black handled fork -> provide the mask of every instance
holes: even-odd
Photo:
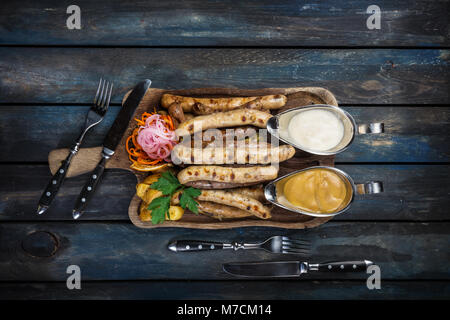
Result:
[[[84,126],[82,131],[75,143],[71,148],[69,154],[65,160],[63,160],[61,165],[49,182],[42,195],[39,201],[37,212],[40,215],[46,212],[61,186],[64,180],[72,160],[77,153],[87,131],[102,121],[109,106],[113,84],[103,79],[100,79],[96,95],[95,94],[94,102],[86,117]]]

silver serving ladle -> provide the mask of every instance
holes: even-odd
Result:
[[[269,119],[267,123],[267,129],[270,134],[276,138],[299,149],[312,154],[321,155],[333,155],[341,152],[347,149],[353,141],[355,136],[359,134],[376,133],[376,134],[384,132],[384,123],[374,123],[357,125],[353,117],[348,112],[336,106],[319,104],[293,108],[278,114]],[[291,118],[298,114],[298,113],[315,109],[323,109],[334,113],[342,122],[344,126],[344,135],[339,144],[328,150],[324,151],[319,151],[305,148],[297,144],[294,140],[290,138],[287,130]]]

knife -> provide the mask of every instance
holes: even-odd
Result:
[[[367,260],[361,261],[341,261],[311,264],[313,263],[294,261],[268,262],[231,263],[223,264],[223,270],[228,273],[235,276],[246,277],[297,277],[302,274],[315,271],[324,272],[362,272],[367,270],[368,267],[374,263]]]
[[[117,146],[121,140],[136,109],[152,82],[148,79],[141,82],[135,86],[130,94],[127,98],[124,104],[107,134],[103,142],[102,158],[95,169],[92,171],[88,180],[84,186],[76,202],[73,212],[73,218],[77,219],[82,215],[94,193],[104,171],[106,162],[114,155]]]

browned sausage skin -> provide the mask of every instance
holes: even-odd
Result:
[[[199,166],[191,166],[181,170],[178,174],[178,179],[181,184],[185,184],[192,181],[213,181],[231,183],[244,183],[261,182],[274,179],[277,177],[279,168],[275,166],[267,166],[235,167],[209,166],[204,165]]]
[[[267,121],[273,116],[270,113],[253,109],[238,109],[230,111],[196,117],[181,124],[176,131],[177,136],[184,136],[193,134],[200,131],[219,128],[234,127],[249,125],[255,126],[261,128],[266,128]]]
[[[175,163],[192,164],[262,164],[279,163],[287,160],[293,157],[295,153],[295,149],[289,145],[285,145],[274,147],[266,143],[260,143],[256,144],[250,144],[239,146],[234,145],[222,147],[191,148],[182,144],[176,145],[172,151],[172,158]]]
[[[168,108],[168,112],[170,116],[178,121],[178,123],[182,123],[186,120],[185,117],[184,112],[181,106],[177,103],[172,103]]]
[[[227,183],[223,182],[209,181],[204,180],[202,181],[196,181],[186,182],[185,185],[199,189],[227,189],[243,187],[256,185],[261,183],[261,181],[257,181],[249,183]]]
[[[235,219],[253,216],[252,214],[248,212],[238,208],[225,205],[212,202],[204,201],[198,201],[198,208],[200,213],[204,214],[219,220],[226,219]]]
[[[195,114],[202,115],[210,114],[220,112],[230,111],[239,108],[246,109],[267,110],[274,109],[278,109],[285,105],[287,100],[286,96],[282,95],[273,95],[269,96],[258,97],[242,105],[238,105],[222,106],[203,104],[198,102],[193,105],[192,110]]]
[[[267,219],[271,217],[270,208],[265,206],[259,201],[255,199],[249,197],[241,193],[232,192],[225,190],[201,190],[201,194],[196,198],[199,201],[206,201],[234,207],[245,211],[259,218],[263,219]],[[179,193],[175,193],[171,199],[171,203],[175,205],[179,203]]]
[[[255,199],[261,202],[262,203],[267,202],[266,198],[265,198],[263,185],[256,185],[258,186],[250,187],[242,187],[231,190],[230,191],[230,192],[244,195],[251,198]]]
[[[168,108],[173,103],[178,103],[182,107],[184,112],[193,112],[196,104],[204,106],[209,110],[213,110],[213,112],[221,112],[235,109],[247,103],[256,99],[260,99],[260,104],[266,109],[278,109],[285,105],[287,98],[283,95],[271,95],[256,97],[240,97],[218,98],[197,98],[180,96],[169,94],[164,94],[161,99],[161,104],[164,108]]]

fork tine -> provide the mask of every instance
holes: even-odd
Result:
[[[104,108],[103,109],[104,112],[106,112],[109,106],[111,98],[112,93],[113,83],[110,84],[110,89],[108,94],[107,95],[107,100]]]
[[[96,106],[97,102],[97,101],[99,97],[100,89],[102,87],[102,83],[103,79],[101,77],[100,79],[96,95],[95,94],[94,103]]]
[[[311,251],[307,250],[293,249],[287,248],[283,248],[283,251],[290,252],[298,252],[307,253]]]
[[[286,244],[303,245],[310,245],[310,241],[296,240],[285,240],[281,243]]]
[[[296,250],[301,251],[310,251],[310,248],[306,247],[287,247],[283,246],[282,250],[289,250],[298,251]]]
[[[306,244],[307,245],[303,244],[304,245],[300,244],[296,244],[284,243],[282,245],[283,248],[287,247],[286,248],[290,247],[288,248],[310,248],[310,246]]]
[[[283,250],[282,253],[287,254],[297,254],[308,255],[309,253],[309,251],[295,250]]]
[[[105,91],[103,96],[102,99],[101,104],[99,106],[102,112],[103,111],[105,110],[103,110],[106,103],[107,98],[108,96],[108,92],[110,83],[107,80],[106,82]]]
[[[102,86],[100,95],[98,100],[97,101],[96,105],[97,109],[100,109],[102,101],[104,98],[105,85],[107,82],[108,81],[104,80]]]
[[[291,241],[296,242],[294,241],[306,242],[310,242],[310,240],[304,239],[293,239],[286,236],[283,236],[282,239],[284,241]]]

